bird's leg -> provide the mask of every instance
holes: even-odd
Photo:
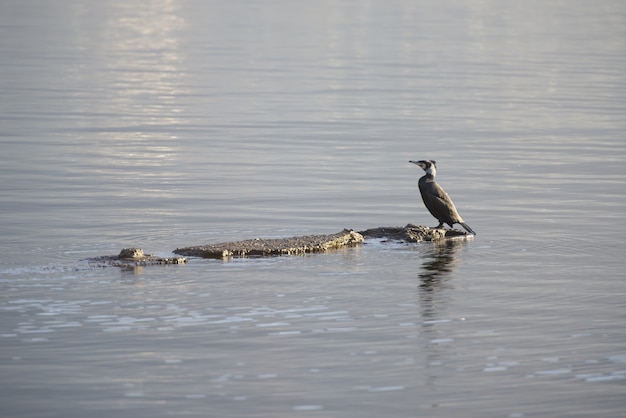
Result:
[[[444,226],[443,228],[444,222],[440,222],[438,226],[431,228],[432,229],[439,229],[444,228],[445,230]]]

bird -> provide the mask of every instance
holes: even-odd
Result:
[[[454,204],[449,196],[441,186],[435,181],[436,171],[436,161],[432,160],[422,160],[416,161],[410,160],[409,162],[417,165],[427,173],[419,179],[418,184],[421,195],[424,203],[429,212],[439,221],[439,225],[435,228],[442,228],[445,222],[452,228],[454,224],[459,224],[468,232],[473,235],[477,233],[468,225],[467,225],[459,214]]]

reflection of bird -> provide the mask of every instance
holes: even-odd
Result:
[[[435,180],[436,172],[436,161],[432,160],[422,160],[418,161],[408,161],[419,166],[427,173],[419,179],[418,186],[425,205],[431,214],[439,221],[439,225],[435,228],[441,228],[445,222],[451,227],[456,223],[460,224],[465,230],[474,235],[476,234],[463,220],[456,209],[454,204],[442,187],[437,184]]]
[[[430,287],[435,287],[440,281],[453,273],[458,263],[456,253],[460,246],[465,244],[465,240],[446,240],[434,243],[430,249],[426,246],[423,259],[422,270],[418,275],[422,281],[422,286],[427,290],[434,290]]]

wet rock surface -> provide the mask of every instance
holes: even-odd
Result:
[[[358,232],[348,229],[335,234],[313,235],[285,238],[265,239],[261,238],[180,248],[173,251],[177,255],[219,259],[235,257],[256,257],[286,255],[300,255],[310,253],[319,253],[338,248],[357,245],[368,239],[382,239],[386,241],[393,241],[413,243],[451,239],[472,239],[474,236],[463,231],[428,227],[409,224],[403,227],[379,227]],[[176,264],[183,264],[187,262],[186,257],[175,257],[165,258],[147,254],[139,247],[122,249],[118,255],[93,258],[85,260],[89,265],[96,267],[106,267],[113,266],[129,268],[153,265]]]
[[[442,228],[433,228],[411,224],[401,227],[382,227],[374,228],[359,232],[365,239],[382,238],[389,240],[413,243],[427,241],[434,241],[446,239],[472,239],[473,235],[469,234],[464,231],[454,229],[450,230]]]
[[[239,241],[181,248],[174,250],[175,254],[208,258],[249,257],[254,257],[282,255],[295,255],[320,252],[361,243],[364,239],[362,235],[352,230],[345,229],[339,233],[324,235],[312,235],[288,238],[266,239],[261,238]]]
[[[143,249],[136,247],[122,249],[118,255],[104,256],[83,260],[93,267],[116,267],[129,268],[153,265],[176,264],[185,264],[188,260],[184,257],[172,257],[166,258],[148,254],[144,254]]]

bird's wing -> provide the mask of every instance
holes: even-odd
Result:
[[[448,194],[445,191],[439,184],[433,182],[432,187],[429,191],[429,194],[436,200],[441,201],[442,204],[446,204],[451,206],[453,207],[454,205]]]
[[[432,214],[440,220],[450,221],[459,222],[456,220],[459,216],[453,202],[443,188],[436,183],[433,183],[427,192],[429,204],[428,208],[430,209]]]

